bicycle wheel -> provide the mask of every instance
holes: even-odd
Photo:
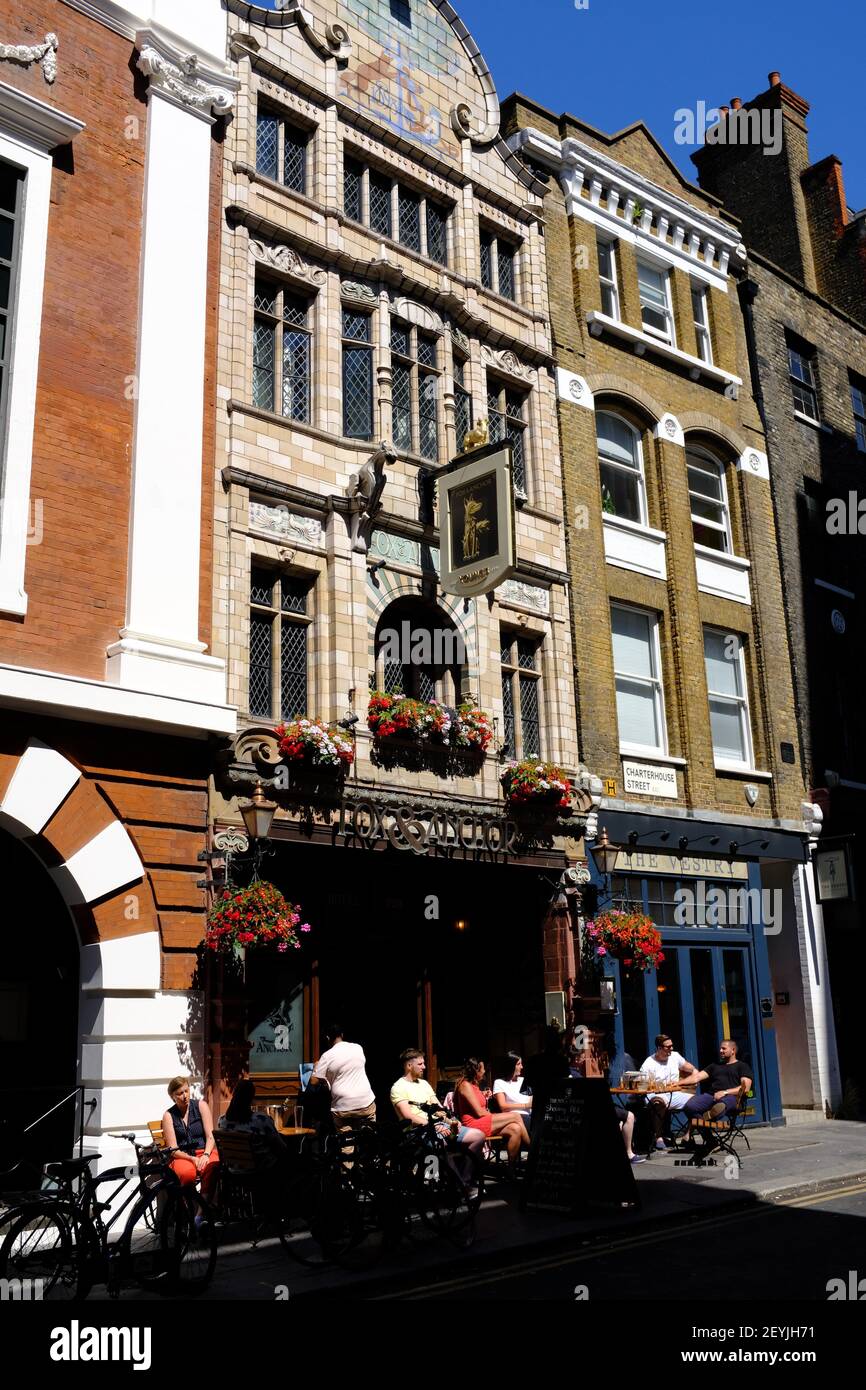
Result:
[[[0,1278],[17,1283],[17,1295],[26,1300],[55,1301],[69,1301],[86,1296],[89,1287],[79,1263],[75,1242],[69,1222],[60,1208],[46,1203],[35,1203],[21,1208],[8,1220],[0,1249]]]
[[[125,1262],[134,1279],[145,1289],[169,1295],[178,1294],[190,1296],[204,1289],[212,1278],[217,1252],[216,1233],[205,1206],[195,1189],[183,1190],[176,1186],[168,1184],[149,1190],[133,1210],[127,1222],[125,1237]]]
[[[318,1266],[336,1261],[363,1238],[364,1226],[356,1201],[335,1175],[323,1170],[297,1179],[289,1188],[278,1221],[278,1234],[283,1247],[292,1258],[307,1266]]]
[[[473,1222],[480,1206],[483,1189],[483,1174],[468,1154],[453,1154],[444,1150],[428,1154],[416,1177],[418,1201],[422,1221],[438,1234],[449,1238],[464,1235]]]

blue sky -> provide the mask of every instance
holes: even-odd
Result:
[[[675,112],[703,100],[710,109],[738,95],[745,101],[766,88],[768,72],[778,68],[785,83],[810,102],[810,151],[813,162],[833,152],[842,159],[848,203],[856,209],[866,206],[866,149],[864,145],[863,58],[866,51],[866,4],[861,0],[720,0],[711,4],[681,0],[589,0],[587,8],[576,10],[574,0],[452,0],[491,68],[501,97],[517,89],[557,112],[568,111],[609,133],[641,118],[688,176],[695,175],[688,148],[674,142]]]

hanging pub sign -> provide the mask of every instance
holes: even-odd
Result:
[[[831,849],[820,849],[815,851],[814,856],[818,901],[822,903],[831,901],[846,900],[850,897],[848,862],[846,845]]]
[[[461,596],[474,596],[493,590],[514,572],[516,554],[511,444],[493,444],[481,447],[457,458],[437,475],[441,539],[441,567],[440,586],[443,592]]]

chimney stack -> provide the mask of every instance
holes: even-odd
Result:
[[[740,97],[735,97],[731,99],[731,106],[734,111],[741,109],[742,105],[742,101]]]
[[[771,87],[779,86],[781,83],[780,71],[771,71],[768,75],[768,80]]]

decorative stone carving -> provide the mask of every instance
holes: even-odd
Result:
[[[519,360],[514,352],[509,349],[495,351],[486,345],[482,345],[481,355],[484,363],[522,381],[531,381],[533,377],[532,369],[525,367]]]
[[[199,60],[196,54],[185,55],[176,63],[152,43],[146,40],[141,43],[137,63],[138,70],[151,79],[153,88],[180,105],[205,116],[224,116],[231,110],[234,102],[234,94],[229,88],[210,84],[203,79],[199,72]]]
[[[466,102],[459,102],[452,107],[449,116],[451,127],[458,139],[463,140],[469,139],[475,144],[489,143],[496,137],[498,122],[490,119],[484,122],[476,121],[471,107]]]
[[[489,428],[488,419],[484,417],[476,421],[475,426],[464,435],[463,444],[463,451],[468,452],[474,449],[486,446],[489,442]]]
[[[594,410],[594,401],[593,394],[584,378],[574,373],[558,367],[556,373],[558,396],[563,399],[570,401],[590,410]]]
[[[550,609],[550,595],[548,590],[513,579],[509,579],[499,586],[499,601],[510,602],[531,608],[540,613],[548,614]]]
[[[341,298],[359,301],[365,304],[376,304],[378,296],[376,289],[372,286],[364,282],[356,282],[345,280],[341,282]]]
[[[301,0],[275,0],[275,9],[285,15],[287,23],[296,25],[315,52],[325,59],[334,58],[339,66],[345,66],[352,52],[351,41],[347,32],[340,23],[331,24],[326,27],[324,39],[320,38],[313,26],[313,17]]]
[[[406,298],[402,297],[394,301],[392,307],[392,313],[405,321],[432,332],[439,334],[444,333],[444,325],[438,314],[428,307]]]
[[[358,473],[351,476],[347,492],[350,503],[350,530],[352,549],[359,553],[367,553],[369,532],[375,517],[381,509],[381,496],[386,483],[385,466],[396,462],[397,454],[392,445],[383,440]]]
[[[769,465],[767,455],[761,451],[753,449],[747,449],[740,457],[737,464],[738,471],[745,472],[755,477],[769,481]]]
[[[53,83],[56,77],[57,63],[56,54],[59,44],[58,36],[52,32],[47,32],[43,43],[31,46],[0,43],[0,60],[17,62],[25,66],[35,62],[41,65],[44,79],[49,84]]]
[[[319,545],[322,541],[322,524],[317,518],[293,513],[283,504],[275,505],[251,500],[249,507],[250,527],[256,530],[280,538],[292,537],[313,545]]]
[[[758,800],[759,790],[757,786],[753,784],[746,784],[743,789],[747,801],[750,806],[754,806]]]
[[[655,437],[663,440],[667,440],[684,448],[685,443],[684,433],[678,420],[672,413],[666,413],[659,421],[654,430]]]
[[[273,769],[280,763],[281,759],[278,742],[272,727],[264,726],[252,726],[238,733],[234,746],[234,759],[239,762],[250,762]]]
[[[469,337],[460,329],[452,325],[449,331],[453,343],[469,357],[471,345]]]
[[[276,245],[250,239],[250,250],[255,259],[287,275],[318,287],[325,286],[327,275],[324,269],[312,266],[303,260],[293,248],[282,244]]]

